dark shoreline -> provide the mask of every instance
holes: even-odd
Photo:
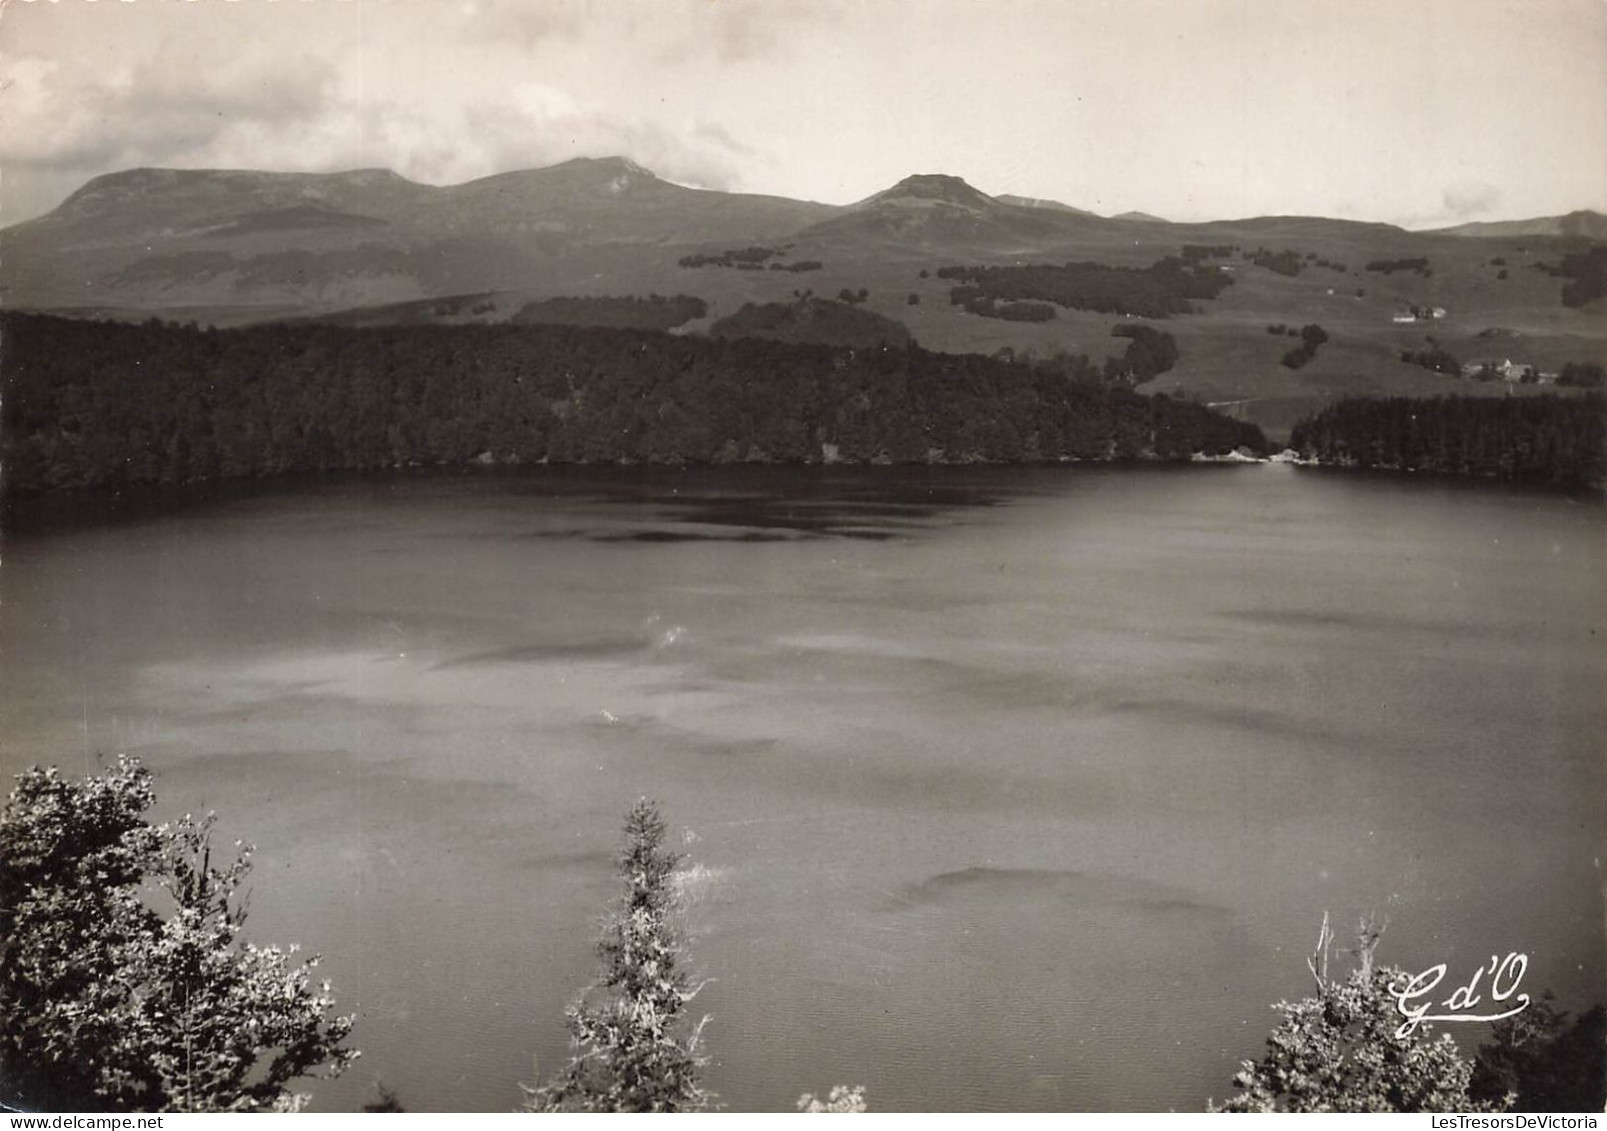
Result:
[[[72,488],[18,497],[0,495],[0,537],[17,533],[40,533],[139,522],[271,496],[315,497],[321,493],[348,487],[414,487],[434,483],[476,481],[499,486],[539,483],[557,496],[595,493],[596,488],[627,479],[703,489],[726,485],[762,483],[768,478],[823,487],[835,480],[851,480],[856,485],[873,476],[878,482],[940,488],[942,479],[1030,471],[1155,473],[1230,469],[1257,465],[1246,461],[1132,460],[935,463],[737,463],[733,464],[589,463],[434,466],[362,470],[289,472],[278,475],[203,481],[181,485],[138,485],[116,488]]]
[[[767,482],[823,488],[837,482],[847,486],[903,484],[917,491],[972,486],[958,481],[1024,472],[1159,474],[1269,466],[1266,460],[1132,460],[936,463],[745,463],[729,464],[589,463],[441,466],[289,473],[171,485],[137,485],[119,488],[76,488],[19,497],[0,495],[0,539],[17,534],[47,534],[93,527],[135,524],[267,497],[314,498],[323,493],[361,486],[379,490],[475,481],[503,490],[531,484],[557,497],[590,494],[628,479],[675,489],[709,490],[763,487]],[[1408,479],[1441,487],[1457,487],[1483,492],[1497,487],[1509,493],[1596,503],[1607,501],[1607,484],[1551,484],[1446,473],[1304,461],[1284,464],[1302,473],[1393,482]]]
[[[1404,479],[1443,484],[1461,484],[1480,489],[1499,487],[1530,494],[1586,498],[1607,495],[1607,480],[1548,482],[1533,478],[1511,478],[1498,475],[1484,475],[1386,465],[1363,465],[1353,462],[1340,463],[1311,459],[1281,461],[1275,459],[1266,462],[1281,463],[1306,471],[1332,475],[1353,475],[1358,477]]]

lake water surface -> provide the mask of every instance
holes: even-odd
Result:
[[[1528,991],[1552,988],[1572,1007],[1603,996],[1607,565],[1600,499],[1255,465],[1251,468],[607,471],[403,477],[274,489],[165,515],[9,535],[0,577],[0,771],[48,760],[79,772],[124,749],[156,769],[163,813],[217,809],[221,834],[257,843],[248,935],[318,951],[364,1056],[342,1081],[314,1085],[315,1109],[353,1110],[384,1080],[411,1110],[511,1110],[520,1084],[563,1063],[563,1007],[589,978],[623,812],[641,795],[657,797],[692,867],[686,887],[713,1086],[732,1110],[789,1109],[800,1092],[862,1082],[874,1109],[1191,1109],[1227,1095],[1237,1060],[1259,1054],[1276,1000],[1308,992],[1304,960],[1326,909],[1341,930],[1369,909],[1389,917],[1379,959],[1418,970],[1444,960],[1454,976],[1508,950],[1529,954]],[[1469,1052],[1482,1032],[1454,1030]]]

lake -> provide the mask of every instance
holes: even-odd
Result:
[[[0,771],[48,760],[78,773],[125,749],[157,770],[162,815],[216,809],[222,838],[257,844],[247,936],[317,951],[364,1056],[341,1081],[312,1084],[315,1110],[354,1110],[385,1081],[411,1110],[506,1110],[567,1055],[562,1009],[590,977],[624,812],[640,795],[657,798],[687,860],[688,921],[714,1089],[731,1110],[789,1110],[800,1092],[864,1083],[873,1110],[1196,1110],[1228,1095],[1238,1059],[1259,1055],[1277,1001],[1309,992],[1305,962],[1326,909],[1342,937],[1364,911],[1389,917],[1378,959],[1415,970],[1446,961],[1452,978],[1510,950],[1530,956],[1525,988],[1575,1008],[1602,995],[1607,705],[1607,524],[1600,498],[1273,466],[1153,468],[564,470],[374,478],[257,488],[188,508],[107,522],[57,521],[7,538],[0,578]],[[1481,1028],[1448,1026],[1471,1053]]]

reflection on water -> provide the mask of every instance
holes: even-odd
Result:
[[[1599,503],[1554,495],[1252,467],[1197,469],[725,469],[717,473],[612,470],[356,479],[227,492],[186,510],[150,506],[117,522],[54,525],[9,538],[0,593],[0,769],[45,759],[88,770],[100,753],[129,749],[156,767],[167,811],[218,809],[223,831],[258,843],[250,935],[319,950],[365,1055],[347,1079],[317,1088],[317,1107],[353,1109],[382,1078],[414,1109],[508,1110],[532,1069],[564,1058],[563,1005],[588,979],[622,813],[638,795],[658,796],[697,868],[686,879],[716,1087],[732,1109],[787,1109],[800,1091],[864,1082],[874,1109],[1199,1109],[1260,1046],[1275,1000],[1304,991],[1302,959],[1322,914],[1388,913],[1383,958],[1416,968],[1518,949],[1531,957],[1527,986],[1556,988],[1569,1005],[1600,989],[1603,804],[1603,516]]]

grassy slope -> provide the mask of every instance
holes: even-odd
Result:
[[[1110,337],[1114,316],[1062,309],[1048,324],[1013,323],[966,314],[948,303],[949,282],[918,273],[954,263],[1089,260],[1141,267],[1192,242],[1310,252],[1348,266],[1343,274],[1308,264],[1299,277],[1284,277],[1235,257],[1227,261],[1237,282],[1197,314],[1154,323],[1175,336],[1184,355],[1176,367],[1146,388],[1217,403],[1233,402],[1236,411],[1280,440],[1298,417],[1349,393],[1507,395],[1507,388],[1452,378],[1399,362],[1400,350],[1420,348],[1430,333],[1463,362],[1510,359],[1554,371],[1567,361],[1607,361],[1607,322],[1599,312],[1568,310],[1557,299],[1562,282],[1532,269],[1537,259],[1555,263],[1563,252],[1546,239],[1487,239],[1413,234],[1383,227],[1294,219],[1200,225],[1092,224],[1061,245],[1007,255],[960,248],[921,248],[850,238],[799,239],[785,260],[818,259],[825,269],[804,273],[679,267],[675,261],[689,250],[718,250],[724,245],[600,247],[572,257],[555,256],[519,288],[490,293],[490,311],[443,315],[439,321],[503,321],[532,299],[568,295],[692,294],[709,302],[709,316],[678,328],[677,333],[699,333],[748,302],[787,302],[800,289],[830,299],[842,288],[870,290],[866,309],[905,324],[921,346],[945,351],[990,353],[1005,347],[1045,356],[1061,350],[1100,359],[1121,353],[1126,343]],[[1279,363],[1295,340],[1268,335],[1266,325],[1320,323],[1332,336],[1313,362],[1294,372]],[[285,316],[282,309],[184,306],[158,312],[164,316],[228,324]],[[1369,259],[1427,255],[1434,275],[1366,272]],[[1449,317],[1434,323],[1394,325],[1390,315],[1411,303],[1446,307]],[[429,302],[345,315],[348,322],[414,321]],[[1489,326],[1513,331],[1499,340],[1477,338]],[[1510,277],[1500,281],[1493,257],[1505,257]],[[99,313],[148,317],[149,309]]]
[[[1177,366],[1145,388],[1215,402],[1239,402],[1239,412],[1281,439],[1295,420],[1336,397],[1349,394],[1412,395],[1507,395],[1506,387],[1456,379],[1398,361],[1401,350],[1421,348],[1430,333],[1463,362],[1511,359],[1553,372],[1567,361],[1607,361],[1607,326],[1599,312],[1568,310],[1557,299],[1562,282],[1532,269],[1537,260],[1556,262],[1561,252],[1541,241],[1425,237],[1381,228],[1303,222],[1279,225],[1140,226],[1127,238],[1031,256],[1035,262],[1084,259],[1143,266],[1189,242],[1294,249],[1347,265],[1345,274],[1308,265],[1298,277],[1285,277],[1235,258],[1217,261],[1233,267],[1236,284],[1216,300],[1201,304],[1203,313],[1153,323],[1175,336],[1184,355]],[[904,322],[923,346],[946,350],[988,353],[1006,346],[1045,355],[1061,350],[1100,358],[1121,353],[1124,343],[1109,336],[1118,318],[1062,309],[1054,321],[1040,324],[1009,323],[965,314],[948,303],[949,283],[917,273],[955,260],[913,255],[843,261],[844,249],[799,248],[796,254],[826,260],[829,269],[806,277],[819,293],[833,293],[841,286],[870,288],[870,309]],[[1269,323],[1299,324],[1320,323],[1332,336],[1313,362],[1295,372],[1279,362],[1295,340],[1267,334]],[[1419,255],[1429,257],[1432,277],[1400,272],[1389,275],[1364,270],[1368,260]],[[1391,315],[1413,304],[1446,307],[1447,318],[1431,323],[1394,325]],[[1490,326],[1516,331],[1496,341],[1477,337]],[[1500,280],[1490,258],[1505,257],[1509,278]],[[920,306],[906,305],[911,291],[921,296]]]
[[[1201,304],[1204,313],[1152,322],[1175,336],[1184,355],[1177,366],[1144,388],[1214,403],[1232,402],[1236,412],[1281,440],[1297,419],[1341,395],[1507,395],[1507,387],[1456,379],[1398,361],[1401,350],[1421,348],[1430,334],[1463,362],[1510,359],[1553,372],[1567,361],[1607,361],[1607,327],[1599,312],[1572,311],[1559,305],[1560,281],[1533,269],[1536,260],[1556,262],[1560,253],[1538,241],[1422,237],[1337,226],[1326,237],[1300,231],[1265,240],[1256,232],[1155,226],[1138,245],[1127,237],[1032,256],[1035,262],[1085,258],[1142,267],[1192,241],[1306,250],[1349,267],[1345,274],[1308,265],[1298,277],[1285,277],[1235,258],[1219,261],[1232,267],[1236,282],[1219,299]],[[563,294],[693,293],[710,303],[710,314],[677,330],[695,334],[749,302],[787,301],[797,289],[832,298],[841,288],[870,290],[865,308],[906,325],[920,345],[945,351],[991,353],[1005,347],[1045,357],[1061,350],[1098,359],[1121,354],[1126,342],[1110,337],[1117,317],[1064,309],[1048,324],[1013,323],[966,314],[948,302],[949,283],[930,272],[964,257],[905,249],[798,246],[789,259],[821,259],[823,270],[805,273],[676,267],[679,249],[665,249],[629,262],[607,264],[586,279],[558,279],[550,286],[495,293],[495,310],[473,319],[504,320],[528,300]],[[1296,372],[1279,363],[1295,340],[1266,333],[1268,324],[1304,325],[1320,323],[1332,335],[1315,360]],[[1403,255],[1428,255],[1434,275],[1366,272],[1366,261]],[[1391,314],[1413,304],[1446,307],[1447,318],[1433,323],[1394,325]],[[1515,332],[1497,339],[1479,339],[1479,333],[1494,326]],[[1505,257],[1509,278],[1500,281],[1490,258]]]

